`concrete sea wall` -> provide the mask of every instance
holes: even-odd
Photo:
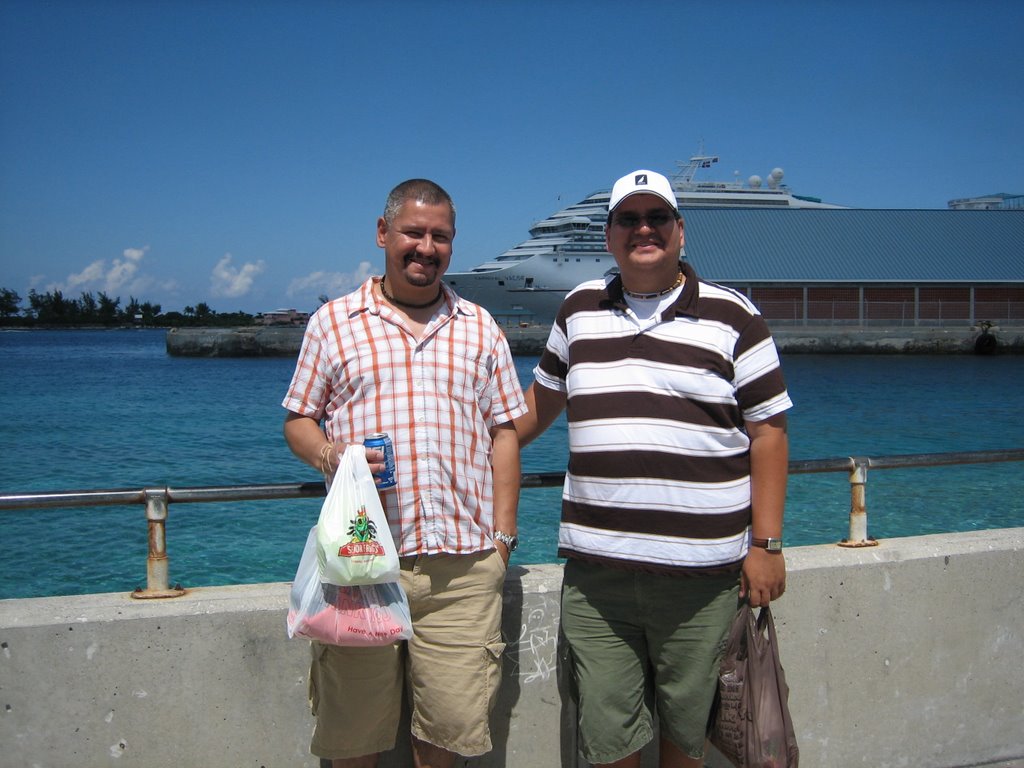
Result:
[[[840,326],[800,327],[779,326],[772,329],[779,350],[788,353],[895,354],[972,354],[979,331],[973,328]],[[300,349],[303,329],[298,327],[272,327],[226,328],[178,328],[169,330],[166,339],[167,352],[173,356],[222,357],[271,356],[295,357]],[[551,327],[547,326],[507,327],[505,331],[513,352],[520,355],[540,355]],[[996,353],[1024,353],[1024,327],[993,330],[997,342]]]
[[[167,331],[166,346],[168,354],[175,356],[198,357],[297,357],[301,343],[304,328],[294,327],[255,326],[239,328],[172,328]]]
[[[887,540],[875,547],[850,549],[829,545],[787,549],[788,591],[773,607],[803,764],[807,768],[980,766],[1024,758],[1024,528]],[[156,768],[220,765],[275,768],[319,765],[307,752],[312,723],[306,705],[307,642],[287,639],[284,628],[288,584],[191,589],[183,598],[138,601],[123,593],[0,601],[0,766],[108,766]],[[494,752],[464,765],[491,768],[577,768],[571,703],[561,689],[558,639],[560,564],[510,568],[504,595],[504,632],[507,640],[500,702],[493,715]],[[381,768],[410,765],[404,736]],[[722,766],[721,757],[711,756],[708,765]]]

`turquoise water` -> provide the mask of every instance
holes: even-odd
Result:
[[[197,359],[166,356],[163,331],[0,332],[0,492],[217,485],[309,481],[320,477],[291,456],[283,440],[281,400],[294,364],[290,359]],[[797,407],[789,415],[792,459],[1024,448],[1024,356],[815,356],[786,356],[787,381]],[[142,506],[56,510],[0,510],[0,598],[131,590],[146,583],[147,526]],[[167,530],[170,580],[186,587],[291,580],[308,530],[320,511],[318,499],[182,505],[171,506]],[[1024,465],[1010,464],[871,471],[868,478],[869,534],[878,538],[1024,525]],[[788,545],[836,542],[848,534],[849,489],[846,472],[791,477],[785,537]],[[514,558],[522,564],[554,561],[559,489],[526,489],[520,505],[521,548]],[[563,471],[565,460],[565,427],[562,419],[523,453],[524,471]],[[518,358],[520,377],[528,383],[536,358]]]

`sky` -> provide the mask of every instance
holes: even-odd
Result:
[[[873,208],[945,208],[950,199],[1002,192],[1024,194],[1024,3],[1017,0],[844,0],[691,2],[687,0],[336,1],[304,0],[4,0],[0,4],[0,285],[27,299],[30,290],[151,301],[169,312],[204,302],[218,312],[316,309],[321,295],[340,296],[383,268],[374,230],[388,192],[405,178],[430,177],[453,195],[458,213],[451,271],[468,269],[527,239],[531,224],[642,167],[670,174],[701,149],[722,159],[700,178],[730,181],[781,168],[792,191],[842,205]]]

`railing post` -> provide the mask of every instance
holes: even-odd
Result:
[[[166,488],[144,490],[148,530],[147,589],[138,588],[132,592],[132,598],[143,599],[176,597],[185,594],[185,590],[177,583],[172,589],[168,583],[168,559],[166,551],[166,522],[168,514],[169,496]]]
[[[867,471],[870,465],[870,459],[863,457],[850,457],[851,465],[849,475],[851,502],[849,518],[849,538],[841,540],[838,545],[845,547],[856,547],[877,546],[878,542],[874,539],[867,536],[867,520],[866,497]]]

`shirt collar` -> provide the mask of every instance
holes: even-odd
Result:
[[[351,315],[366,311],[379,315],[382,308],[386,303],[373,288],[382,280],[379,276],[372,276],[361,285],[355,296],[356,300],[353,305]],[[454,307],[454,314],[472,316],[476,314],[474,305],[457,295],[446,283],[442,282],[441,286],[446,304],[450,308]]]

